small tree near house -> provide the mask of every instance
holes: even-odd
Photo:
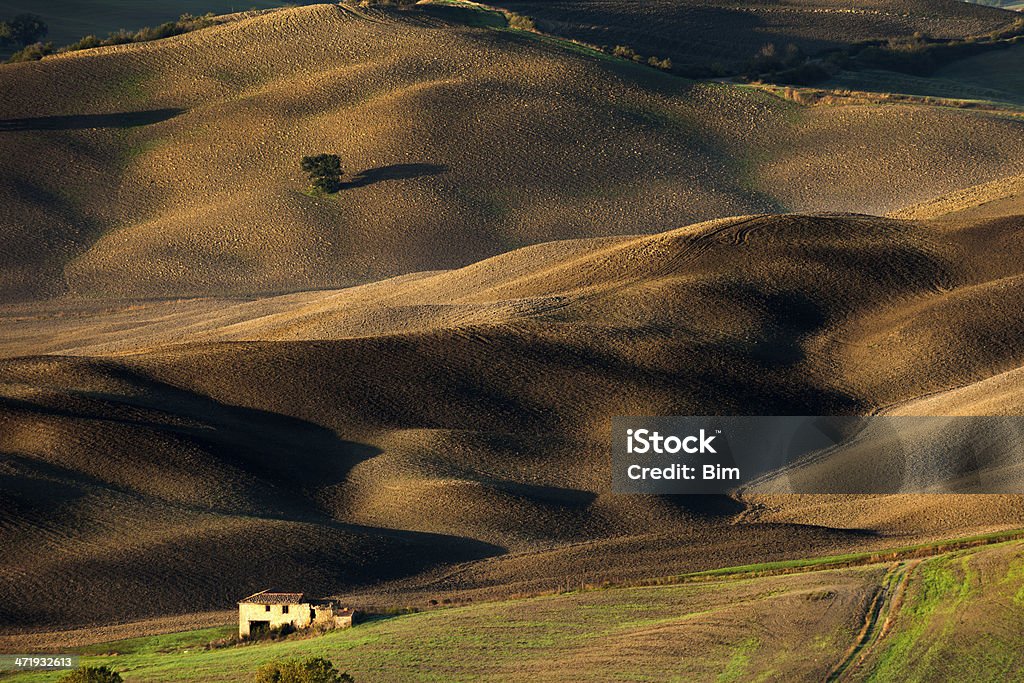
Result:
[[[341,176],[342,172],[339,156],[332,154],[322,154],[313,156],[306,156],[302,158],[301,165],[302,170],[309,176],[311,183],[311,188],[314,192],[325,193],[336,193],[341,187]]]
[[[294,658],[273,660],[264,664],[256,673],[254,683],[353,683],[354,679],[346,673],[338,671],[330,660],[322,657],[314,657],[303,660]]]

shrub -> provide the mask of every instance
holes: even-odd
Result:
[[[59,679],[59,683],[122,683],[122,678],[119,673],[106,666],[94,667],[82,666],[75,670],[66,674]]]
[[[105,46],[110,46],[157,40],[208,27],[216,23],[214,15],[210,13],[197,17],[187,13],[174,22],[167,22],[156,27],[144,27],[134,32],[127,31],[123,29],[111,33],[105,38],[101,39],[94,35],[86,36],[76,42],[60,48],[57,52],[63,53]],[[45,55],[55,53],[51,42],[44,45],[38,43],[29,46],[14,55],[9,61],[26,61],[40,58]],[[0,23],[0,44],[3,44],[3,28],[4,24]]]
[[[611,49],[610,54],[615,57],[632,61],[636,63],[645,65],[667,71],[671,71],[674,67],[670,58],[659,59],[655,56],[645,57],[630,46],[621,45],[617,45]],[[605,46],[602,51],[609,52]]]
[[[673,67],[672,60],[668,58],[660,59],[653,56],[648,59],[647,62],[649,66],[666,71],[671,71]]]
[[[359,3],[360,6],[365,7],[379,6],[405,8],[410,7],[416,4],[417,0],[361,0]]]
[[[342,172],[339,156],[332,154],[322,154],[313,156],[304,156],[301,162],[301,168],[310,177],[312,190],[316,192],[329,193],[337,192],[341,188],[340,177]]]
[[[632,60],[633,61],[638,62],[642,61],[642,57],[631,47],[622,45],[616,45],[612,51],[612,55],[619,58]]]
[[[118,31],[110,33],[107,38],[102,41],[102,45],[106,46],[126,44],[133,42],[134,34],[131,33],[123,29],[118,30]]]
[[[8,62],[19,62],[39,60],[48,55],[54,54],[55,51],[52,42],[46,43],[37,43],[27,46],[11,55]]]
[[[809,61],[798,66],[778,72],[770,80],[775,83],[802,86],[812,85],[828,79],[832,74],[820,63]]]
[[[89,35],[82,38],[76,42],[61,48],[60,52],[83,50],[102,46],[102,42],[96,35]]]
[[[783,64],[778,49],[774,43],[766,43],[759,51],[752,61],[752,70],[756,72],[762,72],[771,71],[779,68]]]
[[[314,657],[303,660],[295,659],[283,659],[271,661],[265,664],[258,670],[254,679],[255,683],[351,683],[354,679],[346,673],[338,672],[330,660],[320,657]]]
[[[517,30],[530,31],[536,31],[536,25],[534,20],[527,16],[518,14],[514,12],[505,12],[505,15],[509,28]]]

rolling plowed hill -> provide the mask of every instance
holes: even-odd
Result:
[[[6,301],[68,294],[87,298],[235,295],[345,286],[414,271],[460,266],[519,246],[557,239],[652,232],[705,219],[774,210],[886,212],[1024,169],[1021,120],[925,106],[806,107],[735,86],[695,83],[531,34],[458,24],[458,15],[437,6],[406,12],[358,11],[327,4],[263,13],[162,41],[84,51],[0,68],[0,235],[6,246],[0,259],[0,295]],[[298,164],[303,154],[338,152],[349,174],[347,188],[332,198],[309,197]]]
[[[318,5],[242,16],[216,27],[161,41],[80,52],[0,69],[0,406],[0,528],[8,551],[0,556],[0,619],[9,632],[217,609],[268,584],[317,592],[356,591],[395,602],[425,590],[492,593],[549,589],[569,577],[630,578],[877,546],[892,536],[923,538],[1023,525],[1021,498],[812,496],[785,500],[752,490],[740,497],[646,498],[610,495],[607,433],[609,417],[624,414],[796,414],[1018,410],[1024,297],[1017,176],[1024,171],[1024,138],[1019,117],[930,106],[803,106],[739,86],[694,83],[533,34],[466,25],[448,8],[387,12]],[[302,154],[338,152],[351,175],[335,197],[309,197],[297,165]],[[963,5],[982,31],[1003,15]],[[834,7],[789,3],[801,20]],[[894,21],[882,2],[864,16]]]
[[[202,300],[79,309],[78,315],[31,315],[31,306],[10,307],[0,327],[9,343],[1,366],[0,452],[4,452],[4,526],[18,552],[6,555],[5,585],[19,597],[5,621],[21,629],[115,618],[72,606],[112,591],[133,596],[129,606],[99,599],[125,618],[215,608],[257,586],[296,581],[318,590],[368,590],[382,579],[411,577],[388,591],[510,591],[549,588],[568,576],[631,578],[744,562],[877,546],[891,536],[922,538],[1022,525],[1021,498],[831,496],[778,499],[752,490],[739,502],[725,498],[665,499],[610,495],[607,453],[608,419],[617,414],[824,414],[888,409],[927,395],[943,396],[969,413],[971,392],[1015,406],[1024,326],[1019,218],[917,222],[846,214],[734,217],[654,235],[557,242],[529,247],[456,270],[410,276],[356,288],[246,301]],[[28,356],[34,338],[82,341],[56,356]],[[71,560],[54,560],[56,548],[71,548]],[[446,565],[478,559],[451,572]],[[49,587],[65,586],[57,600]]]

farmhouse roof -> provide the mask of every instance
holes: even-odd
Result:
[[[269,590],[264,590],[247,597],[239,601],[240,605],[242,603],[270,605],[287,604],[297,604],[303,602],[305,595],[300,592],[280,592]]]

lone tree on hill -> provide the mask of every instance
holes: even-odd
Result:
[[[310,177],[312,190],[324,193],[336,193],[341,187],[340,179],[342,171],[339,156],[332,154],[321,154],[313,156],[304,156],[301,162],[302,169]]]

